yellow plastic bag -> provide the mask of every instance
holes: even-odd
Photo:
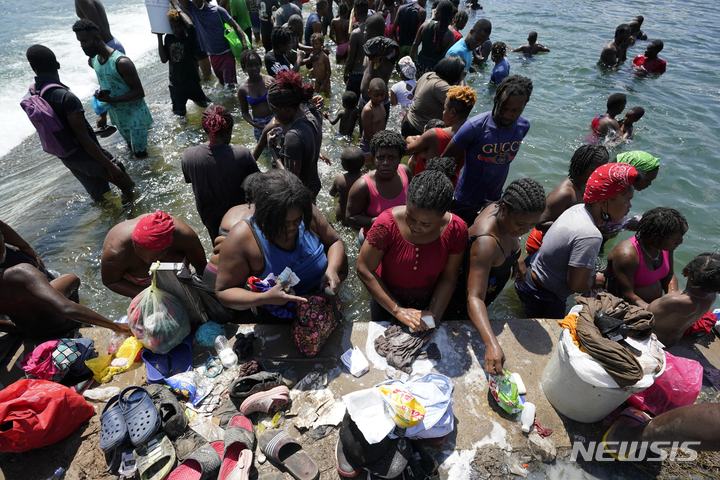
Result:
[[[117,352],[111,355],[103,355],[85,362],[86,366],[92,370],[94,380],[100,383],[105,383],[110,381],[114,375],[121,373],[129,369],[135,360],[143,345],[135,338],[131,336],[126,339],[120,347]],[[110,366],[115,359],[125,359],[126,361],[123,365],[115,366]]]
[[[393,419],[398,426],[405,428],[413,427],[423,420],[426,412],[424,407],[417,401],[413,395],[401,389],[390,386],[380,386],[379,389],[382,397],[386,404],[392,409],[394,414]]]

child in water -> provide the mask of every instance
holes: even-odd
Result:
[[[194,35],[188,35],[184,25],[177,10],[169,10],[167,15],[173,34],[164,35],[164,43],[162,34],[157,34],[158,40],[158,52],[162,63],[169,63],[169,87],[174,115],[182,116],[186,115],[186,104],[189,99],[201,107],[208,107],[212,102],[204,93],[201,86],[195,58],[196,52],[199,48]]]
[[[324,112],[324,117],[333,125],[340,121],[339,133],[342,135],[348,135],[352,136],[358,119],[359,113],[357,105],[357,95],[351,91],[345,91],[342,96],[342,102],[343,108],[337,112],[335,118],[331,118],[329,112]]]
[[[620,126],[620,135],[622,139],[627,140],[631,140],[633,137],[634,128],[633,125],[642,118],[645,112],[642,107],[633,107],[627,111],[623,119],[619,122]]]
[[[240,64],[243,71],[248,74],[248,79],[239,86],[238,93],[238,98],[243,119],[253,126],[253,130],[256,141],[259,140],[265,126],[273,119],[273,115],[267,102],[267,96],[268,90],[273,81],[271,77],[262,74],[261,70],[262,64],[262,59],[256,50],[247,49],[242,52],[240,59]],[[250,113],[250,107],[252,110],[252,116]]]
[[[365,162],[365,158],[361,149],[357,147],[346,147],[341,154],[341,164],[346,173],[338,173],[335,177],[329,192],[332,197],[339,196],[338,202],[335,207],[336,221],[346,225],[345,217],[348,194],[352,186],[362,175],[361,170]]]
[[[363,108],[361,114],[361,119],[363,130],[362,137],[360,141],[360,148],[362,148],[367,163],[372,163],[374,158],[370,150],[370,144],[374,135],[380,131],[385,130],[387,121],[387,115],[384,106],[384,102],[387,96],[387,87],[385,81],[381,78],[373,78],[370,82],[367,93],[371,100]]]
[[[311,71],[315,78],[314,87],[316,93],[322,93],[329,94],[331,87],[330,76],[331,78],[331,70],[329,58],[323,50],[323,33],[314,33],[311,37],[311,43],[313,50],[309,58],[312,65]]]
[[[505,58],[507,47],[504,42],[494,42],[491,48],[491,59],[496,63],[492,71],[489,82],[498,85],[509,75],[510,69],[510,65],[507,59]]]

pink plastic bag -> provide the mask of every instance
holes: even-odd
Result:
[[[641,392],[630,397],[627,402],[631,405],[656,415],[684,406],[694,404],[702,386],[703,368],[699,362],[681,357],[676,357],[665,351],[666,361],[666,367],[664,373],[657,378],[652,386]]]
[[[20,362],[21,368],[28,374],[39,379],[59,382],[63,376],[53,363],[52,355],[53,351],[58,343],[58,340],[52,340],[41,344],[37,347],[25,358]]]

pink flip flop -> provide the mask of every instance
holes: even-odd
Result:
[[[224,450],[222,466],[217,480],[247,480],[253,463],[253,454],[256,445],[256,441],[251,421],[242,415],[235,415],[229,422],[225,432]]]
[[[244,416],[254,412],[262,412],[267,413],[273,408],[287,404],[289,400],[289,390],[287,386],[282,385],[264,392],[259,392],[248,397],[240,406],[240,411]]]

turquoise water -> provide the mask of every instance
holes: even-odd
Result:
[[[538,30],[539,40],[553,51],[531,58],[509,53],[511,73],[531,77],[535,86],[524,114],[533,125],[511,168],[509,180],[526,176],[542,181],[548,193],[565,175],[572,152],[583,143],[593,116],[604,111],[606,97],[615,92],[626,92],[629,106],[644,106],[647,115],[636,125],[635,141],[618,146],[611,155],[638,148],[661,157],[662,169],[653,186],[635,196],[632,213],[637,215],[655,206],[672,206],[684,212],[691,227],[675,256],[677,272],[698,253],[719,250],[716,241],[720,228],[712,213],[718,208],[720,129],[718,54],[711,50],[719,30],[711,4],[695,1],[659,4],[643,0],[598,10],[596,5],[560,0],[534,4],[512,0],[501,2],[483,2],[485,15],[494,23],[492,41],[502,40],[514,47],[524,44],[529,30]],[[123,42],[139,70],[155,122],[149,138],[149,159],[133,160],[118,134],[102,142],[109,150],[122,159],[141,192],[132,208],[122,208],[117,194],[103,204],[92,202],[74,177],[56,159],[45,154],[18,104],[33,76],[23,54],[28,46],[40,42],[54,49],[61,64],[61,79],[86,101],[97,84],[70,29],[75,19],[71,3],[35,2],[39,15],[27,29],[26,12],[16,4],[0,3],[0,80],[4,87],[0,95],[0,156],[0,216],[29,241],[52,269],[79,274],[83,281],[81,302],[112,319],[123,315],[130,301],[105,289],[100,280],[99,258],[105,234],[115,223],[160,208],[186,220],[199,233],[208,254],[211,246],[194,206],[192,191],[183,181],[179,163],[183,149],[206,140],[200,124],[200,109],[190,104],[187,120],[179,120],[170,113],[166,66],[160,64],[143,3],[120,0],[105,1],[114,34]],[[618,71],[604,71],[595,65],[603,45],[611,39],[616,25],[639,14],[647,17],[643,28],[651,39],[660,38],[666,45],[661,57],[668,61],[668,72],[659,78],[637,78],[623,64]],[[321,209],[333,220],[333,201],[326,192],[339,169],[339,152],[349,143],[325,123],[323,152],[333,159],[333,166],[319,165],[324,188],[317,202]],[[252,128],[241,120],[235,95],[210,82],[205,87],[209,96],[237,113],[233,142],[253,146]],[[351,320],[368,320],[367,295],[353,273],[340,292]],[[486,84],[490,68],[485,67],[468,79],[479,95],[474,114],[491,109],[493,90]],[[489,310],[494,318],[523,317],[513,289],[508,287]],[[340,107],[341,68],[333,68],[333,95],[325,102],[332,111]],[[354,231],[338,226],[353,265],[357,256]],[[629,50],[629,57],[643,53],[646,41]],[[398,113],[393,110],[388,127],[399,129]],[[310,13],[313,3],[304,5],[304,16]],[[478,17],[471,13],[468,29]],[[261,169],[268,169],[267,159],[261,160]]]

